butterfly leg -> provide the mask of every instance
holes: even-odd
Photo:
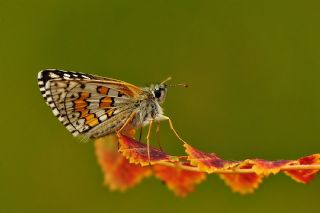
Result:
[[[174,133],[179,140],[184,143],[188,143],[184,141],[179,135],[175,129],[171,120],[169,117],[163,115],[162,114],[161,119],[166,120],[168,120],[170,128]]]
[[[142,135],[143,127],[141,125],[140,129],[139,138],[139,142],[141,142]]]
[[[123,131],[125,127],[129,124],[129,121],[130,123],[136,114],[135,110],[134,112],[131,113],[129,117],[119,130],[118,129],[117,134],[121,133],[121,131]]]
[[[149,165],[151,165],[150,156],[150,142],[151,132],[154,120],[152,119],[151,118],[149,125],[148,133],[146,138],[147,142],[147,152]]]
[[[160,150],[163,151],[163,150],[160,143],[160,121],[158,121],[157,124],[156,134],[157,136],[157,140]]]
[[[132,112],[129,117],[123,125],[117,132],[116,130],[117,135],[119,135],[124,128],[128,125],[130,121],[132,121],[133,118],[136,114],[136,112]],[[119,147],[120,145],[118,140],[118,142],[118,149],[119,151]]]

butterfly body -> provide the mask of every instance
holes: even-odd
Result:
[[[161,107],[166,95],[167,89],[165,84],[153,85],[145,88],[141,88],[119,80],[92,75],[74,72],[69,72],[51,69],[40,71],[38,77],[38,83],[42,95],[54,114],[65,127],[75,136],[82,135],[88,138],[98,138],[116,132],[124,126],[126,122],[134,128],[147,125],[152,120],[160,120],[164,118],[163,111]]]

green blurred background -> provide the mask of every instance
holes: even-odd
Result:
[[[160,81],[169,76],[173,77],[173,82],[186,82],[190,84],[189,89],[171,88],[164,106],[167,114],[172,118],[180,134],[194,146],[206,151],[215,152],[228,159],[241,159],[258,157],[268,159],[293,159],[320,151],[320,26],[319,1],[199,1],[183,0],[161,1],[124,0],[58,1],[21,1],[0,0],[0,43],[1,135],[0,168],[0,212],[198,212],[298,212],[319,209],[320,177],[307,185],[298,184],[282,174],[268,178],[254,194],[245,196],[232,193],[217,176],[212,175],[186,199],[177,198],[155,178],[150,178],[125,193],[113,192],[102,186],[103,176],[97,163],[92,143],[83,144],[74,139],[55,118],[43,101],[37,86],[37,72],[42,69],[53,68],[83,72],[116,78],[143,86]],[[166,151],[172,154],[182,154],[183,150],[167,126],[163,123],[161,133],[162,143]]]

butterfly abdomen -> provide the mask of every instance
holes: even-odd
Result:
[[[159,116],[162,115],[163,115],[163,110],[159,104],[155,101],[151,99],[146,99],[148,100],[141,101],[139,105],[139,107],[137,107],[137,114],[133,123],[134,126],[144,126],[149,124],[150,122],[150,120],[158,120]]]

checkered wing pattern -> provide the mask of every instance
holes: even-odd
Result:
[[[69,72],[58,70],[44,70],[38,73],[38,82],[42,95],[54,114],[59,120],[74,136],[81,135],[85,135],[86,137],[97,138],[114,132],[120,128],[128,118],[135,108],[134,103],[143,91],[140,88],[122,81],[93,75],[74,72]]]

